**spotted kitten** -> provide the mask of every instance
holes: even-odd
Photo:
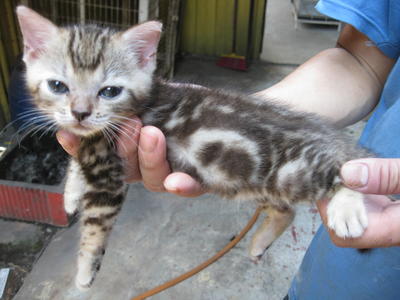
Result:
[[[290,224],[294,216],[293,205],[299,201],[315,201],[324,197],[332,197],[328,209],[328,225],[341,237],[358,237],[362,234],[368,223],[362,195],[343,186],[339,177],[340,166],[348,160],[366,155],[316,116],[294,112],[271,102],[191,85],[174,84],[152,78],[156,63],[155,54],[161,31],[161,23],[148,22],[120,32],[91,25],[60,28],[26,7],[20,6],[17,11],[25,45],[24,58],[27,68],[27,84],[37,107],[55,124],[83,137],[77,158],[72,159],[69,168],[64,197],[66,211],[71,214],[80,207],[81,213],[81,236],[76,283],[82,289],[90,286],[100,265],[108,236],[125,197],[126,192],[121,161],[114,148],[114,139],[123,121],[133,114],[139,116],[144,124],[157,126],[167,135],[168,159],[173,170],[188,173],[200,182],[210,192],[229,198],[254,199],[267,210],[268,216],[253,238],[250,253],[253,258],[259,258],[264,251]]]

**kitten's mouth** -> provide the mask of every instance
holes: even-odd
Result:
[[[83,124],[78,123],[74,125],[73,126],[74,129],[83,130],[89,130],[89,128],[85,126],[81,125]]]
[[[82,136],[86,136],[94,133],[95,129],[89,126],[82,125],[81,123],[77,123],[67,128],[73,133]]]

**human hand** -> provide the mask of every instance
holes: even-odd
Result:
[[[365,193],[369,193],[372,195],[365,195],[365,203],[367,210],[369,223],[367,229],[361,237],[357,238],[344,239],[337,237],[333,231],[329,230],[330,236],[332,240],[336,245],[341,247],[364,248],[370,248],[396,246],[400,246],[400,203],[394,202],[385,195],[396,194],[400,193],[400,159],[383,159],[368,158],[348,162],[344,164],[341,170],[342,179],[349,188]],[[325,199],[317,202],[318,208],[324,223],[327,224],[327,218],[326,211],[329,200]]]
[[[341,175],[344,182],[349,188],[365,193],[384,195],[400,194],[400,159],[367,158],[368,159],[360,159],[347,162],[342,166]]]
[[[155,127],[149,126],[142,127],[141,121],[137,118],[132,118],[132,120],[128,121],[123,124],[117,145],[118,153],[123,161],[126,177],[126,182],[132,182],[142,180],[146,188],[152,191],[161,192],[165,191],[187,197],[194,197],[204,193],[200,184],[187,174],[178,172],[174,173],[170,173],[170,168],[166,158],[166,142],[163,133]],[[64,149],[72,156],[77,156],[80,138],[67,131],[61,130],[57,132],[57,139]]]

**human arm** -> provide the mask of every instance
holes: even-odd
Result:
[[[347,126],[360,120],[373,110],[377,103],[385,81],[395,61],[386,56],[376,47],[371,44],[366,36],[349,25],[345,25],[338,39],[338,47],[325,50],[311,58],[282,80],[268,89],[258,92],[256,96],[267,99],[275,99],[280,102],[288,104],[293,109],[315,113],[325,117],[339,128]]]

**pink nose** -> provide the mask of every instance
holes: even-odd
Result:
[[[73,110],[71,111],[74,117],[80,122],[82,121],[91,115],[91,112],[89,111],[79,111]]]

